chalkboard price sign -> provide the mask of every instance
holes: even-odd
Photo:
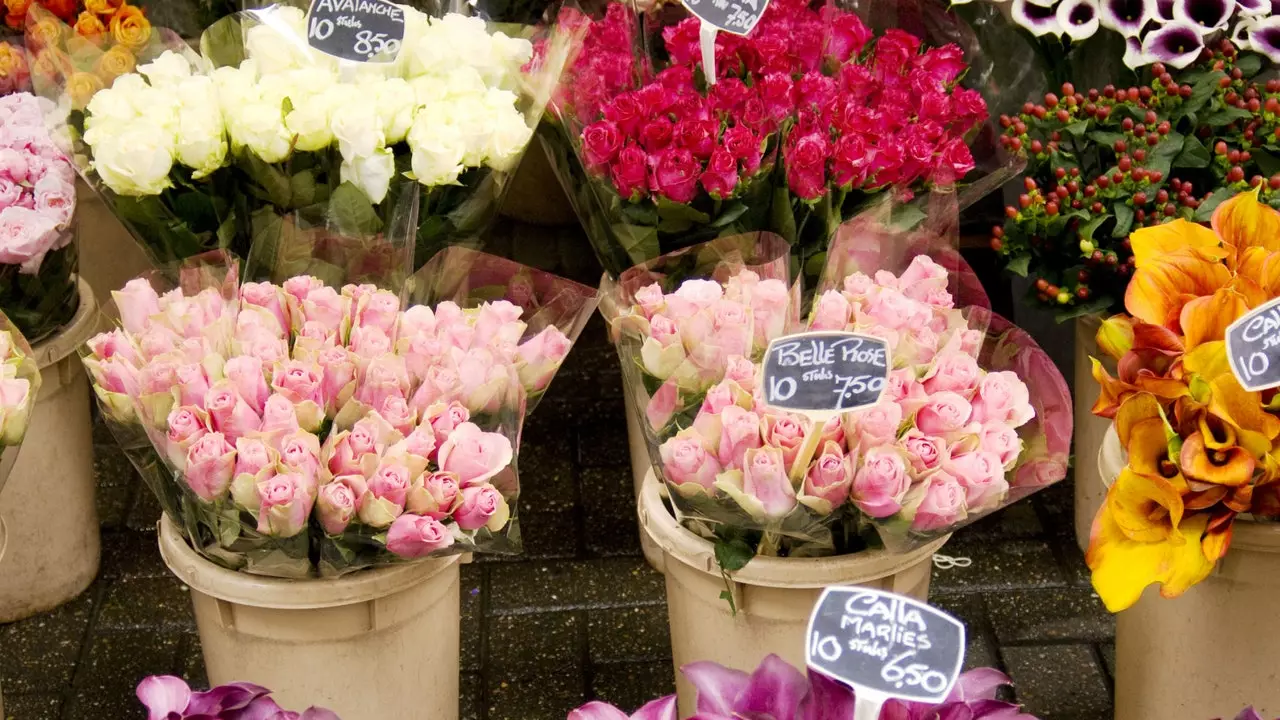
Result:
[[[858,699],[894,697],[916,702],[937,703],[948,696],[962,668],[965,644],[965,628],[957,619],[927,604],[896,594],[862,587],[827,587],[821,596],[811,616],[808,631],[807,663],[809,668],[855,688]]]
[[[328,55],[355,62],[389,63],[394,61],[398,55],[405,36],[406,21],[403,9],[388,0],[313,0],[307,18],[307,40],[311,47]]]
[[[891,363],[888,344],[883,338],[844,332],[813,332],[787,336],[773,340],[766,353],[764,369],[765,400],[767,405],[784,410],[812,413],[841,413],[878,403],[886,384]]]
[[[1226,332],[1226,345],[1230,368],[1243,387],[1248,390],[1255,391],[1280,386],[1280,298],[1259,307],[1230,325]]]
[[[681,0],[687,10],[705,23],[727,32],[743,36],[748,35],[762,17],[769,4],[769,0]]]

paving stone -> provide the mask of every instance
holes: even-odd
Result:
[[[1085,589],[1052,589],[1048,590],[1030,590],[1017,593],[990,593],[985,597],[992,625],[1000,644],[1066,640],[1098,642],[1113,639],[1115,632],[1115,619],[1107,611],[1096,594]]]
[[[483,634],[481,623],[484,612],[483,581],[483,568],[475,564],[468,564],[461,568],[460,588],[461,604],[461,665],[464,670],[478,670],[482,661]]]
[[[502,557],[503,560],[518,562],[533,560],[541,560],[571,558],[579,556],[578,541],[580,521],[577,509],[549,512],[520,512],[520,526],[524,552],[518,555]]]
[[[126,526],[130,530],[142,532],[150,531],[154,533],[158,522],[163,513],[161,506],[153,493],[144,484],[135,495],[134,505],[129,513]]]
[[[159,554],[155,529],[149,532],[141,532],[126,530],[102,533],[102,560],[100,576],[104,578],[159,578],[172,576]]]
[[[63,704],[62,695],[42,693],[43,694],[4,695],[3,700],[5,718],[15,720],[56,720],[60,717]]]
[[[588,640],[591,660],[595,663],[628,662],[669,659],[671,652],[670,628],[665,606],[652,606],[591,611],[588,615]]]
[[[76,672],[74,684],[81,691],[78,700],[83,701],[87,697],[100,697],[131,696],[138,683],[145,677],[155,674],[172,674],[179,669],[178,652],[184,636],[179,632],[128,632],[116,631],[95,633],[86,661]],[[95,718],[136,716],[136,707],[133,713],[100,712]]]
[[[1086,588],[1092,588],[1091,574],[1084,560],[1084,554],[1075,543],[1074,534],[1068,542],[1059,543],[1057,546],[1063,560],[1063,564],[1067,580],[1074,585]]]
[[[633,477],[629,464],[624,466],[598,467],[583,468],[581,476],[581,493],[584,516],[584,540],[588,553],[597,556],[636,555],[640,553],[639,534],[637,527]]]
[[[1082,644],[1076,645],[1017,646],[1003,648],[1002,653],[1018,699],[1029,713],[1042,720],[1096,720],[1109,717],[1112,711],[1112,704],[1106,680],[1092,647]]]
[[[95,500],[100,526],[105,530],[114,530],[124,527],[132,499],[134,489],[127,485],[105,485],[99,484],[96,489]]]
[[[966,650],[964,666],[968,669],[983,667],[999,667],[999,658],[982,596],[975,594],[932,594],[928,601],[933,605],[951,614],[964,623],[966,627]]]
[[[1061,570],[1050,546],[1043,541],[1027,540],[1013,540],[996,543],[966,540],[962,538],[947,544],[940,552],[951,557],[968,557],[973,563],[968,567],[954,567],[944,570],[934,569],[930,586],[937,591],[999,591],[1060,586],[1064,584]]]
[[[596,699],[612,704],[630,715],[648,702],[675,692],[674,669],[669,659],[660,662],[608,664],[595,666],[593,673],[592,692]]]
[[[59,691],[70,685],[84,643],[98,589],[95,585],[74,600],[53,611],[16,623],[0,626],[0,686],[7,692],[17,694]]]
[[[1115,645],[1111,642],[1103,643],[1098,646],[1099,652],[1102,658],[1107,675],[1111,683],[1114,683],[1116,667]]]
[[[491,677],[488,683],[487,704],[487,720],[564,720],[568,711],[580,706],[586,701],[581,675],[561,672],[521,676],[505,676]]]
[[[185,636],[179,651],[179,664],[181,675],[191,687],[200,689],[207,688],[209,684],[200,642],[198,635],[193,633]]]
[[[462,675],[460,679],[459,716],[460,720],[480,720],[483,708],[483,681],[480,675],[475,673],[467,673]]]
[[[176,578],[169,576],[118,579],[108,586],[99,618],[99,626],[106,630],[195,630],[195,625],[189,589]]]
[[[1069,474],[1066,479],[1037,492],[1030,499],[1039,512],[1047,530],[1063,537],[1069,536],[1074,543],[1074,478]],[[1095,458],[1089,462],[1096,462]]]
[[[1033,505],[1026,502],[1018,502],[992,514],[964,529],[963,539],[973,540],[1000,541],[1010,539],[1021,539],[1037,537],[1043,534],[1044,529]]]
[[[520,613],[557,610],[614,607],[662,603],[665,593],[662,576],[647,566],[641,558],[611,558],[599,560],[547,563],[500,564],[491,566],[490,611],[496,614]]]
[[[62,716],[66,720],[101,720],[105,718],[134,718],[143,716],[145,710],[132,692],[126,692],[122,689],[112,689],[110,690],[78,690],[71,694]]]
[[[575,675],[580,675],[583,663],[582,640],[582,619],[578,613],[557,612],[505,616],[494,618],[489,623],[487,662],[492,671],[509,676],[559,670]]]
[[[531,415],[522,435],[519,460],[521,485],[520,508],[523,513],[535,513],[571,510],[577,501],[575,474],[572,459],[572,442],[570,436],[554,424],[537,424]]]

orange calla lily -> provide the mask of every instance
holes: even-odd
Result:
[[[1232,424],[1239,433],[1239,444],[1246,448],[1256,457],[1268,453],[1280,432],[1280,419],[1262,409],[1259,393],[1246,391],[1232,374],[1228,373],[1219,376],[1210,383],[1211,391],[1209,410],[1215,415]]]
[[[1262,248],[1271,252],[1280,251],[1280,213],[1259,200],[1260,187],[1250,192],[1241,193],[1223,203],[1215,210],[1211,222],[1213,230],[1232,252],[1233,257],[1228,260],[1233,266],[1239,264],[1235,260],[1249,248]]]
[[[1176,488],[1165,479],[1157,476],[1141,475],[1126,467],[1108,492],[1106,500],[1106,507],[1117,527],[1129,538],[1136,541],[1151,543],[1170,539],[1174,542],[1179,542],[1175,529],[1182,519],[1184,507],[1181,497]]]
[[[1206,342],[1224,340],[1226,328],[1234,321],[1248,312],[1249,306],[1244,296],[1231,287],[1217,289],[1212,295],[1196,298],[1186,303],[1181,310],[1179,321],[1184,334],[1183,346],[1189,351]]]
[[[1217,233],[1201,225],[1180,218],[1172,222],[1138,230],[1129,237],[1136,267],[1141,268],[1150,267],[1153,262],[1170,253],[1189,248],[1200,251],[1207,260],[1223,259],[1227,254]]]
[[[1220,376],[1231,372],[1224,341],[1214,341],[1201,344],[1183,357],[1182,366],[1185,372],[1199,376],[1206,382],[1210,382]]]
[[[1183,472],[1187,479],[1230,487],[1239,487],[1249,484],[1253,478],[1256,460],[1246,449],[1236,446],[1217,448],[1209,447],[1204,434],[1198,432],[1185,440],[1182,446],[1179,460]]]
[[[1280,294],[1280,252],[1273,252],[1264,248],[1253,247],[1247,249],[1238,256],[1237,274],[1253,281],[1265,297],[1274,297]]]
[[[1183,305],[1195,298],[1211,294],[1231,281],[1231,273],[1223,264],[1209,260],[1192,250],[1182,250],[1165,254],[1136,270],[1126,290],[1125,305],[1131,315],[1145,322],[1166,327],[1175,332],[1180,330],[1179,321]]]
[[[1097,333],[1095,339],[1101,351],[1114,359],[1118,359],[1131,350],[1135,342],[1135,333],[1133,319],[1122,314],[1103,320]]]

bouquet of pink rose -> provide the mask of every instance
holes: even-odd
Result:
[[[2,490],[8,475],[17,459],[19,446],[22,442],[30,421],[30,416],[41,386],[41,375],[29,345],[23,336],[7,317],[0,313],[0,454],[0,490]]]
[[[435,302],[438,286],[423,275],[445,269],[480,279],[455,298],[401,309],[401,297],[373,286],[349,284],[338,290],[309,275],[292,278],[281,285],[249,282],[237,289],[235,274],[188,265],[176,289],[161,293],[146,279],[136,279],[115,295],[122,327],[89,340],[86,358],[100,402],[141,470],[197,551],[234,569],[279,576],[330,575],[441,552],[518,552],[516,457],[523,414],[546,388],[595,304],[593,291],[481,253],[453,248],[409,282],[419,296]],[[138,441],[140,429],[154,452]]]
[[[76,277],[77,259],[73,221],[76,205],[75,172],[44,126],[47,103],[26,92],[0,96],[0,307],[31,341],[39,341],[69,322],[80,306]]]

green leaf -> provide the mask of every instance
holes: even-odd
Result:
[[[1199,169],[1208,167],[1211,161],[1211,156],[1208,150],[1199,138],[1193,135],[1189,135],[1185,138],[1182,150],[1172,162],[1172,167],[1179,168]]]
[[[1121,133],[1102,131],[1095,131],[1088,134],[1089,138],[1094,141],[1109,148],[1113,146],[1118,141],[1125,140],[1125,136]]]
[[[612,225],[613,232],[629,256],[637,263],[656,257],[660,254],[659,235],[657,227],[619,223]]]
[[[1175,132],[1165,137],[1149,154],[1146,166],[1149,170],[1159,171],[1168,179],[1172,166],[1173,160],[1182,152],[1185,142],[1185,136]]]
[[[292,196],[292,187],[290,179],[280,168],[265,162],[255,154],[246,150],[239,155],[240,166],[253,182],[248,189],[251,193],[281,208],[290,207]]]
[[[311,170],[306,170],[293,175],[290,181],[291,186],[292,202],[295,207],[306,207],[316,202],[316,183],[315,172]]]
[[[1120,204],[1114,207],[1114,211],[1117,223],[1112,233],[1112,238],[1120,238],[1129,235],[1135,220],[1135,213],[1133,208],[1127,205]]]
[[[630,221],[634,224],[643,225],[657,225],[659,221],[658,210],[652,205],[647,203],[635,203],[625,202],[622,207],[622,214]]]
[[[797,230],[795,218],[792,208],[789,190],[785,185],[775,190],[772,205],[772,229],[790,243],[794,245],[797,239]]]
[[[1206,75],[1195,84],[1191,96],[1184,102],[1175,115],[1175,119],[1197,113],[1206,106],[1217,90],[1219,81],[1228,75],[1221,71],[1216,71]]]
[[[1065,128],[1066,132],[1074,137],[1080,138],[1088,131],[1089,121],[1080,121],[1069,125]]]
[[[1071,306],[1055,314],[1055,322],[1062,323],[1079,317],[1101,313],[1108,311],[1113,302],[1110,297],[1103,296],[1096,298],[1090,302]]]
[[[1200,121],[1204,124],[1213,127],[1221,127],[1226,126],[1236,121],[1251,119],[1254,115],[1246,109],[1231,107],[1225,107],[1203,117]]]
[[[741,538],[726,539],[717,537],[714,549],[717,562],[725,572],[734,572],[742,569],[755,555],[754,550]]]
[[[1261,71],[1263,63],[1263,59],[1260,55],[1252,54],[1243,54],[1237,56],[1235,66],[1240,69],[1246,78],[1250,78],[1256,75]]]
[[[909,204],[894,208],[891,213],[891,221],[894,227],[903,230],[910,230],[914,229],[927,218],[927,214],[914,204]]]
[[[1079,239],[1093,241],[1095,232],[1106,222],[1111,219],[1110,215],[1103,214],[1095,218],[1081,227],[1079,230]]]
[[[675,202],[660,196],[657,203],[657,211],[659,219],[658,228],[661,232],[676,233],[684,232],[695,225],[704,225],[710,222],[710,216],[689,205]]]
[[[1024,254],[1010,260],[1007,265],[1007,269],[1011,272],[1021,277],[1026,277],[1029,269],[1029,263],[1031,259],[1030,254]]]
[[[714,221],[710,223],[710,227],[717,228],[721,228],[729,225],[735,221],[749,210],[749,205],[740,201],[736,201],[727,207]]]
[[[368,196],[353,183],[343,182],[331,195],[328,207],[328,220],[341,234],[354,237],[370,237],[381,231],[383,224],[376,212]]]
[[[1273,176],[1280,172],[1280,157],[1277,157],[1273,152],[1260,148],[1256,148],[1252,152],[1253,159],[1258,165],[1262,175],[1269,177]]]
[[[1196,209],[1195,220],[1198,222],[1208,222],[1212,217],[1213,213],[1217,208],[1221,204],[1235,195],[1236,191],[1231,188],[1219,188],[1207,198],[1201,202],[1200,206]]]

